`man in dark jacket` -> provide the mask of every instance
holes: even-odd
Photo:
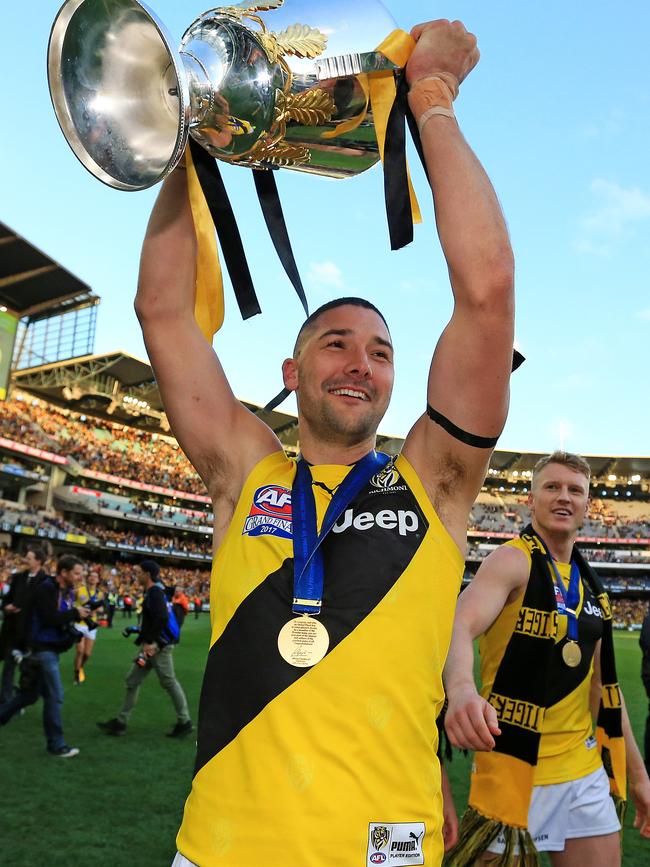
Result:
[[[650,609],[644,619],[640,636],[640,643],[642,655],[641,678],[645,688],[649,702],[648,715],[646,721],[644,741],[644,759],[647,771],[650,775]]]
[[[39,546],[32,546],[27,549],[24,559],[26,570],[12,574],[9,591],[2,601],[4,619],[0,633],[0,645],[3,661],[2,679],[0,689],[0,705],[11,700],[14,692],[14,676],[17,663],[15,652],[24,653],[27,648],[33,603],[37,587],[46,574],[43,568],[47,556],[45,550]]]
[[[125,734],[129,717],[137,701],[140,686],[151,670],[155,670],[161,685],[168,693],[176,711],[177,721],[173,729],[168,733],[168,737],[183,737],[193,730],[185,694],[175,675],[173,660],[173,649],[177,640],[169,635],[169,613],[164,585],[159,580],[159,566],[154,560],[143,560],[135,569],[135,573],[145,592],[142,610],[142,620],[136,644],[140,645],[140,650],[126,678],[126,696],[117,717],[97,724],[106,734],[117,736]]]
[[[78,754],[79,750],[66,744],[63,734],[62,711],[64,694],[59,665],[59,655],[68,650],[75,642],[74,632],[70,629],[74,623],[90,616],[90,608],[73,606],[73,588],[83,577],[83,562],[73,555],[64,555],[58,559],[56,577],[45,576],[37,586],[34,599],[29,642],[31,649],[30,661],[36,664],[38,673],[37,687],[43,698],[43,722],[48,753],[58,757],[69,758]],[[17,711],[34,701],[37,696],[29,689],[21,689],[11,700],[0,707],[0,724],[4,725]]]

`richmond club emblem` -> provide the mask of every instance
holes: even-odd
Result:
[[[398,472],[395,468],[392,461],[387,464],[387,466],[374,476],[371,478],[371,483],[375,488],[384,489],[388,489],[394,487],[400,479],[400,476]]]
[[[385,826],[377,826],[372,829],[371,838],[371,842],[375,849],[379,850],[385,847],[389,841],[389,829]]]

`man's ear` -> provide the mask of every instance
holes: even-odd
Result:
[[[284,386],[290,391],[296,391],[298,387],[298,369],[296,360],[292,358],[284,359],[282,366],[282,371]]]
[[[528,494],[527,500],[527,504],[530,511],[534,506],[534,496],[531,488]]]

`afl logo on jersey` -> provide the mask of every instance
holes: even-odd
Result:
[[[253,507],[258,513],[270,515],[278,517],[291,518],[291,490],[285,487],[276,485],[269,485],[258,489],[255,493],[253,500]]]
[[[292,539],[292,520],[291,489],[278,485],[267,485],[256,490],[253,499],[249,515],[246,519],[242,534],[252,536],[273,535],[288,539]]]
[[[374,852],[370,857],[370,862],[373,864],[383,864],[387,860],[387,856],[381,852]]]

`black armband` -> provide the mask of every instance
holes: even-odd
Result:
[[[495,447],[499,437],[483,437],[464,431],[435,409],[429,404],[427,404],[427,414],[431,420],[439,425],[454,438],[472,447],[486,449]],[[517,370],[525,360],[525,357],[514,348],[511,372]]]
[[[494,448],[498,441],[498,437],[483,437],[465,431],[457,426],[447,418],[436,410],[429,404],[427,404],[427,414],[429,418],[443,428],[450,435],[461,442],[472,447],[485,449]]]

